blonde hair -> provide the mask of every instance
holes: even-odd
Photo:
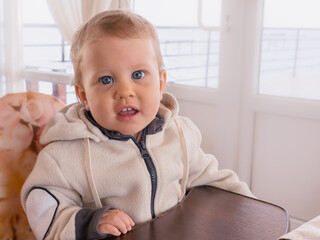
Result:
[[[146,19],[132,12],[123,10],[110,10],[98,14],[80,27],[73,37],[71,47],[71,51],[70,53],[74,69],[74,80],[73,84],[81,84],[82,80],[81,68],[81,64],[84,46],[91,40],[99,37],[104,34],[109,34],[107,35],[123,38],[139,38],[144,39],[148,38],[152,40],[153,45],[158,59],[159,70],[163,70],[164,66],[161,53],[159,40],[154,26]]]

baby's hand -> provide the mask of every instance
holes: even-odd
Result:
[[[115,236],[119,236],[121,233],[124,234],[131,230],[134,225],[135,225],[131,218],[125,213],[119,210],[107,210],[109,211],[105,212],[103,216],[102,216],[98,225],[98,229],[100,233],[106,234],[110,234]]]

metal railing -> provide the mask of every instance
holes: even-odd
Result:
[[[265,28],[263,31],[260,67],[260,76],[267,75],[271,72],[275,74],[276,72],[280,73],[286,72],[287,76],[296,77],[305,73],[308,71],[319,72],[320,74],[320,29],[294,28]]]
[[[207,32],[195,27],[159,27],[157,29],[160,40],[161,50],[168,74],[168,82],[179,83],[204,87],[217,87],[218,81],[219,53],[219,33],[215,32]],[[260,79],[266,77],[270,74],[286,74],[292,77],[300,75],[308,71],[320,72],[320,29],[292,28],[264,28],[262,32],[261,57],[260,64]],[[38,49],[40,54],[44,54],[49,48],[55,48],[58,52],[55,57],[51,57],[45,64],[37,65],[30,62],[25,57],[25,69],[39,70],[43,69],[47,71],[56,72],[68,72],[72,71],[69,55],[70,46],[60,35],[60,39],[55,42],[48,43],[32,43],[24,44],[24,49]],[[30,25],[24,25],[24,29],[51,28],[56,28],[55,25]]]
[[[218,68],[218,50],[214,51],[211,49],[218,49],[219,40],[214,40],[212,36],[218,33],[206,32],[195,27],[159,27],[157,29],[160,39],[160,45],[169,78],[168,81],[178,83],[198,82],[203,81],[202,86],[208,88],[210,79],[218,79],[217,73],[213,75],[209,70],[211,68]],[[51,61],[47,61],[46,66],[42,62],[38,67],[47,71],[64,72],[70,72],[65,63],[70,63],[69,52],[70,45],[60,37],[60,41],[53,43],[24,43],[24,49],[32,49],[36,50],[31,52],[33,56],[38,48],[39,50],[39,54],[42,55],[50,48],[54,48],[59,49],[59,55],[51,57]],[[26,29],[49,28],[56,28],[55,25],[28,24],[23,26]],[[37,68],[37,63],[34,63],[25,56],[25,68],[33,70]],[[180,72],[186,70],[188,71],[184,76]],[[183,37],[180,36],[179,31],[183,33]],[[191,69],[196,70],[192,74]],[[169,40],[168,35],[170,35]],[[44,58],[43,56],[39,58]]]

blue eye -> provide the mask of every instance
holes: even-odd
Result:
[[[114,80],[113,79],[111,76],[104,76],[99,78],[99,82],[100,82],[105,85],[107,85],[113,83]]]
[[[140,79],[144,77],[145,75],[145,73],[143,71],[139,70],[140,71],[136,71],[132,73],[132,78],[135,79]]]

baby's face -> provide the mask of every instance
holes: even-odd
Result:
[[[127,38],[125,39],[104,35],[97,40],[87,45],[84,49],[82,64],[82,86],[76,86],[76,92],[80,99],[84,104],[87,110],[90,110],[95,120],[104,128],[135,136],[154,119],[157,113],[165,86],[166,80],[166,75],[165,71],[159,72],[158,60],[151,39],[137,39]]]

